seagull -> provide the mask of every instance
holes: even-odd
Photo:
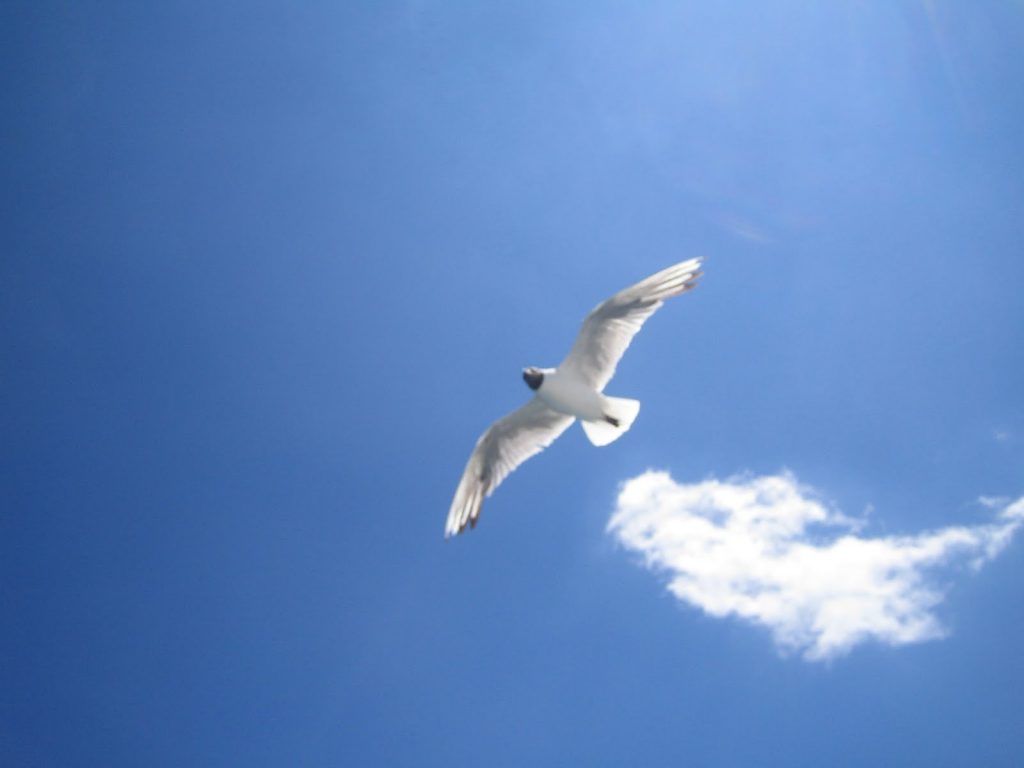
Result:
[[[630,428],[638,413],[641,404],[636,400],[605,396],[602,392],[615,373],[616,366],[643,323],[660,308],[665,300],[686,292],[695,287],[702,258],[693,258],[665,269],[616,294],[593,309],[586,317],[572,349],[557,368],[526,367],[522,373],[525,383],[536,394],[526,404],[495,422],[480,437],[468,461],[454,496],[447,518],[445,536],[450,537],[476,525],[483,503],[513,470],[548,446],[578,418],[588,439],[596,446],[604,446],[614,441]]]

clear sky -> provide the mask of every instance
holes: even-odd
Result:
[[[0,14],[0,764],[7,766],[1022,765],[1024,752],[1024,536],[1017,536],[1024,472],[1024,5],[1010,0],[798,3],[109,2],[4,2]],[[488,498],[477,530],[445,542],[444,517],[470,449],[487,424],[527,400],[521,367],[557,365],[591,306],[653,271],[700,254],[708,259],[700,287],[665,306],[639,334],[607,392],[644,402],[632,431],[607,448],[593,448],[576,426]]]

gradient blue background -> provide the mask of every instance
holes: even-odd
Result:
[[[900,649],[868,644],[825,666],[779,656],[765,631],[682,608],[603,531],[620,482],[649,468],[669,469],[678,481],[789,468],[851,515],[870,507],[874,535],[986,520],[975,498],[1024,493],[1024,7],[1019,2],[647,3],[119,3],[4,2],[0,13],[0,763],[5,766],[362,765],[1020,765],[1024,757],[1024,547],[1018,541],[982,572],[955,580],[940,615],[953,632],[949,639]],[[480,431],[527,398],[520,367],[557,364],[592,305],[647,273],[697,254],[709,258],[701,287],[663,309],[641,333],[608,391],[644,401],[635,428],[613,447],[592,449],[577,428],[508,479],[471,535],[445,543],[442,524],[461,469]]]

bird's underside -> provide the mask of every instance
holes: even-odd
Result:
[[[593,309],[585,319],[572,349],[557,369],[525,369],[524,378],[536,395],[526,404],[492,424],[479,439],[467,463],[450,508],[445,529],[446,538],[476,526],[483,502],[516,467],[548,446],[578,418],[592,443],[604,446],[628,430],[639,409],[638,401],[606,396],[602,393],[624,352],[645,321],[660,308],[665,300],[691,290],[700,276],[701,259],[695,258],[667,268],[620,292]]]

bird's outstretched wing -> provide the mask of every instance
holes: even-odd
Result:
[[[448,515],[445,532],[446,537],[462,532],[468,526],[475,526],[485,497],[490,495],[509,473],[529,458],[543,450],[573,423],[574,417],[556,412],[535,397],[522,407],[495,422],[479,439],[465,469],[457,489]]]
[[[585,319],[572,349],[557,370],[572,370],[598,392],[602,391],[614,374],[618,363],[634,336],[650,316],[662,306],[664,300],[681,294],[695,287],[696,281],[702,274],[699,270],[702,258],[694,258],[665,269],[622,291],[595,307]]]

